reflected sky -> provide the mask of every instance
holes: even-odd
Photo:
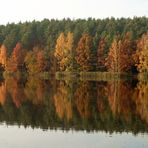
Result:
[[[102,132],[86,133],[85,131],[81,131],[77,132],[73,131],[64,132],[60,130],[54,131],[56,130],[52,130],[44,131],[40,129],[36,129],[26,128],[22,127],[1,125],[0,128],[0,134],[1,132],[0,141],[0,147],[5,148],[14,148],[18,147],[25,148],[27,147],[32,148],[45,148],[49,147],[58,148],[66,148],[64,147],[71,148],[99,148],[97,147],[106,148],[124,148],[128,147],[139,148],[147,148],[148,146],[148,135],[146,134],[137,134],[135,137],[133,134],[129,133],[122,133],[122,135],[119,133],[112,133],[111,135],[108,133]]]

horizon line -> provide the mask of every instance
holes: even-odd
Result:
[[[16,21],[9,22],[9,21],[5,23],[0,23],[0,26],[6,26],[10,24],[16,24],[23,23],[21,24],[26,23],[30,23],[34,21],[37,22],[41,22],[45,20],[50,20],[48,21],[55,20],[57,21],[68,20],[74,21],[79,20],[86,20],[86,21],[90,19],[94,20],[98,20],[113,19],[117,20],[124,19],[130,19],[132,20],[136,18],[148,18],[148,16],[144,15],[142,16],[138,16],[134,15],[136,16],[132,16],[126,17],[127,16],[119,17],[111,16],[105,17],[101,17],[99,18],[98,16],[98,18],[90,16],[91,17],[86,17],[82,18],[81,16],[81,18],[77,17],[72,17],[74,18],[70,17],[56,18],[57,17],[53,18],[46,18],[46,17],[41,19],[37,19],[25,20],[21,20],[14,22]]]

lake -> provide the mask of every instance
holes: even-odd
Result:
[[[61,81],[53,79],[49,80],[44,80],[34,77],[23,78],[15,77],[10,77],[0,80],[0,130],[1,134],[0,139],[0,147],[5,148],[27,148],[25,147],[34,148],[45,148],[49,147],[60,148],[99,148],[97,147],[106,148],[125,148],[129,147],[138,148],[147,148],[148,146],[148,83],[144,81],[132,80],[98,81],[63,80]]]

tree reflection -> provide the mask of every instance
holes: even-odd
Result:
[[[98,110],[100,113],[105,111],[106,107],[106,102],[107,94],[106,85],[103,83],[98,83],[97,88],[97,102]]]
[[[5,104],[6,98],[6,83],[5,82],[1,82],[0,85],[0,104],[3,105]]]
[[[100,118],[103,124],[104,121],[105,122],[110,119],[111,114],[111,110],[109,106],[108,99],[108,94],[107,83],[105,82],[98,82],[97,85],[97,101],[96,99],[97,103],[97,109],[99,113]]]
[[[11,95],[13,102],[18,109],[25,100],[26,100],[26,96],[25,96],[23,83],[20,81],[22,80],[16,77],[8,77],[5,81],[6,84],[5,84],[7,88],[7,90]]]
[[[142,82],[142,81],[138,83],[136,89],[135,88],[134,98],[136,105],[136,112],[139,116],[140,114],[141,119],[147,123],[148,123],[148,83],[144,82]]]
[[[90,118],[90,117],[92,114],[92,110],[91,101],[93,93],[93,88],[91,84],[92,83],[86,82],[82,83],[81,82],[75,93],[75,103],[78,111],[82,119],[83,118]]]
[[[73,113],[72,108],[72,103],[68,89],[69,89],[67,85],[65,85],[67,84],[63,82],[59,82],[59,85],[58,85],[56,94],[54,96],[54,101],[56,112],[58,115],[60,119],[64,119],[64,117],[68,120],[72,119],[72,113],[73,115],[72,111]]]
[[[45,98],[44,94],[47,93],[44,91],[46,91],[45,87],[46,89],[46,83],[42,80],[35,78],[29,77],[31,78],[28,78],[25,88],[25,93],[27,97],[28,100],[30,101],[35,105],[39,105],[43,104],[44,98]]]
[[[126,81],[117,80],[119,81],[110,82],[108,85],[108,98],[109,102],[113,115],[117,117],[119,116],[123,118],[128,122],[132,120],[132,115],[136,114],[135,113],[135,103],[132,99],[132,96],[133,92],[131,87],[129,83],[130,82],[124,82]]]
[[[132,83],[132,82],[120,80],[115,81],[103,82],[95,82],[88,81],[76,82],[71,80],[67,81],[44,80],[34,77],[29,77],[24,79],[17,77],[8,77],[0,82],[0,121],[9,124],[15,124],[34,127],[39,127],[44,129],[53,128],[55,129],[61,127],[64,129],[84,130],[88,131],[101,130],[108,132],[119,131],[131,131],[135,133],[140,132],[148,132],[148,84],[145,82]]]

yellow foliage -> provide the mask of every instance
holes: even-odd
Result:
[[[58,38],[56,44],[54,56],[56,57],[59,65],[59,69],[62,71],[64,71],[70,66],[72,58],[73,41],[73,33],[69,32],[68,33],[66,38],[64,34],[65,33],[61,33]]]
[[[148,33],[144,34],[140,40],[138,42],[137,46],[137,50],[133,57],[135,61],[135,66],[136,66],[138,71],[141,72],[148,72]]]
[[[2,45],[0,48],[0,62],[4,68],[6,66],[7,54],[7,47],[6,49],[5,45]]]

